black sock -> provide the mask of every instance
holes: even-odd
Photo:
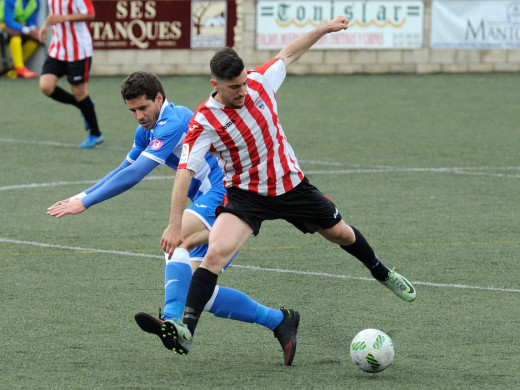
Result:
[[[89,130],[91,135],[96,136],[102,135],[99,129],[96,115],[93,103],[88,95],[83,101],[77,102],[77,106],[81,111],[85,119],[89,125]]]
[[[186,301],[186,305],[183,318],[183,321],[187,326],[193,335],[201,314],[206,304],[210,299],[217,283],[218,276],[207,269],[198,267],[194,273],[191,281]]]
[[[72,94],[64,90],[58,86],[56,86],[53,92],[49,97],[59,102],[66,104],[70,104],[75,106],[78,107],[78,103],[77,102]]]
[[[354,243],[348,246],[342,246],[340,247],[361,261],[370,271],[374,278],[380,281],[384,281],[388,279],[390,271],[379,259],[364,237],[355,227],[351,226],[355,234],[356,239]]]

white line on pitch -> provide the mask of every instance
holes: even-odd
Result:
[[[19,189],[35,188],[48,187],[52,187],[72,185],[85,184],[94,184],[99,180],[85,180],[83,181],[64,181],[56,182],[40,183],[36,183],[16,185],[6,186],[0,187],[0,191],[3,191]],[[174,175],[169,176],[149,176],[144,178],[143,180],[173,180]]]
[[[25,140],[19,139],[5,138],[0,137],[0,142],[12,143],[29,144],[49,146],[54,146],[70,148],[78,148],[78,145],[76,144],[63,143],[51,141]],[[103,149],[114,150],[128,150],[128,148],[113,146],[102,145],[104,146],[99,147]]]
[[[127,256],[164,259],[164,256],[122,251],[100,249],[98,248],[89,248],[59,245],[55,244],[49,244],[31,241],[26,241],[4,238],[0,237],[0,242],[22,245],[28,245],[46,248],[54,248],[62,250],[69,250],[83,252],[90,252],[111,254],[121,256]],[[232,264],[231,267],[241,269],[281,273],[286,273],[310,276],[316,276],[349,280],[375,281],[373,278],[359,277],[344,275],[294,270],[281,269],[244,265],[236,265]],[[436,287],[466,289],[505,292],[520,293],[520,289],[475,286],[460,284],[448,284],[427,282],[413,281],[414,285],[422,285]]]
[[[384,173],[404,173],[415,172],[438,173],[445,173],[474,176],[485,176],[511,178],[520,178],[520,174],[493,173],[491,172],[474,172],[478,170],[520,170],[520,167],[488,167],[446,168],[407,168],[385,167],[379,168],[352,169],[338,170],[307,170],[306,174],[322,175],[331,174],[335,175],[340,174]],[[34,183],[17,185],[5,186],[0,187],[0,191],[31,188],[52,187],[82,184],[93,184],[98,180],[86,180],[84,181],[65,181],[41,183]],[[173,179],[174,175],[169,176],[154,176],[146,177],[142,180],[169,180]]]

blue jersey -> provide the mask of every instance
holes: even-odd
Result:
[[[176,106],[172,103],[165,101],[163,105],[158,119],[153,129],[149,130],[145,130],[142,126],[138,126],[135,132],[134,140],[134,144],[127,156],[127,160],[132,164],[141,154],[162,165],[166,164],[172,169],[177,170],[184,140],[188,128],[188,124],[194,112],[183,106]],[[205,161],[203,165],[196,173],[191,183],[188,194],[189,199],[194,201],[200,196],[207,193],[212,187],[223,188],[223,182],[224,176],[217,162],[216,158],[208,153],[205,157]]]

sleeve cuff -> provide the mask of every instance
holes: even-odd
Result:
[[[86,192],[82,192],[69,198],[70,202],[71,201],[75,199],[83,199],[87,194]]]

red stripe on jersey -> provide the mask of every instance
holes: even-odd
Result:
[[[251,130],[233,108],[225,108],[224,111],[233,122],[235,126],[242,136],[247,146],[249,158],[253,167],[254,168],[248,170],[249,178],[248,189],[251,191],[258,192],[259,177],[258,172],[258,164],[260,164],[260,158],[254,137],[253,136]],[[245,104],[247,106],[254,106],[251,97],[247,94]]]
[[[76,31],[75,33],[74,23],[70,22],[67,22],[67,26],[71,29],[70,30],[72,37],[72,59],[73,61],[77,61],[79,59],[77,42]],[[67,12],[70,16],[71,15],[73,14],[73,1],[69,1],[68,6]],[[65,43],[65,47],[67,48],[67,55],[69,51],[67,46]],[[64,34],[64,40],[66,44],[66,37]]]
[[[264,116],[252,100],[248,94],[248,100],[245,104],[249,113],[255,120],[262,132],[262,136],[266,150],[267,176],[267,186],[268,196],[276,196],[276,181],[277,181],[275,165],[272,157],[274,154],[274,144],[269,131],[269,126]],[[256,88],[261,87],[261,84],[254,81],[255,80],[248,79],[248,87],[256,91],[260,94],[263,101],[270,100],[268,96],[262,96],[260,91]],[[253,165],[258,165],[254,168],[258,169],[259,159],[257,159]],[[276,116],[270,108],[271,115]],[[251,142],[256,142],[253,138]]]
[[[257,91],[260,95],[260,97],[269,109],[272,116],[273,122],[277,130],[276,133],[276,137],[279,146],[278,155],[284,174],[282,178],[285,191],[289,191],[293,187],[290,175],[290,167],[287,160],[284,147],[284,140],[279,127],[279,120],[270,97],[263,87],[262,84],[252,79],[248,79],[248,83],[249,87]],[[264,119],[263,126],[259,123],[260,126],[265,139],[270,136],[265,120]],[[274,162],[273,162],[272,153],[268,155],[268,171],[269,169],[269,161],[272,165],[272,169],[274,173]]]
[[[211,126],[216,132],[226,146],[227,151],[229,151],[232,161],[233,170],[239,174],[234,174],[230,183],[234,186],[238,186],[241,181],[239,175],[243,170],[240,158],[238,149],[232,138],[220,122],[209,109],[206,109],[206,107],[202,107],[200,111],[204,116]],[[224,166],[224,170],[227,172],[226,166]]]
[[[79,59],[79,54],[78,41],[76,35],[76,33],[73,22],[70,25],[72,37],[73,37],[72,41],[73,45],[73,57],[74,61],[78,61]]]
[[[55,8],[56,6],[53,0],[52,2],[51,0],[50,5],[50,13],[51,13],[55,14],[56,12]],[[49,47],[48,53],[51,53],[52,51],[56,46],[52,41],[51,44]],[[55,30],[57,26],[55,25],[53,26],[52,27],[52,34],[54,34],[54,30]]]
[[[188,130],[183,143],[189,145],[189,152],[191,153],[193,145],[202,132],[204,128],[194,119],[199,110],[197,110],[190,121],[188,126]],[[186,162],[179,162],[178,169],[187,169],[187,162],[188,158],[186,158]]]
[[[257,107],[254,105],[248,109],[253,115],[259,126],[262,131],[262,135],[267,149],[267,153],[266,157],[267,161],[267,173],[268,177],[267,181],[268,191],[268,196],[276,196],[277,179],[275,163],[273,159],[274,151],[274,145],[273,140],[269,131],[269,126],[263,115]],[[274,122],[277,123],[277,116],[273,109],[273,106],[269,96],[265,91],[260,83],[252,79],[248,79],[248,87],[259,93],[261,99],[268,107]],[[254,115],[251,111],[256,113]],[[286,171],[285,167],[283,171]]]
[[[62,46],[61,47],[61,42],[58,42],[57,46],[56,44],[56,55],[58,55],[60,51]]]
[[[259,73],[263,75],[271,65],[280,60],[280,59],[276,57],[274,58],[268,62],[262,65],[256,67],[250,72],[255,72]]]
[[[69,24],[69,22],[64,22],[62,26],[62,38],[64,54],[64,61],[68,61],[69,60],[67,46],[67,31],[66,24]]]
[[[84,2],[88,12],[88,14],[94,14],[95,12],[95,10],[91,0],[84,0]]]

